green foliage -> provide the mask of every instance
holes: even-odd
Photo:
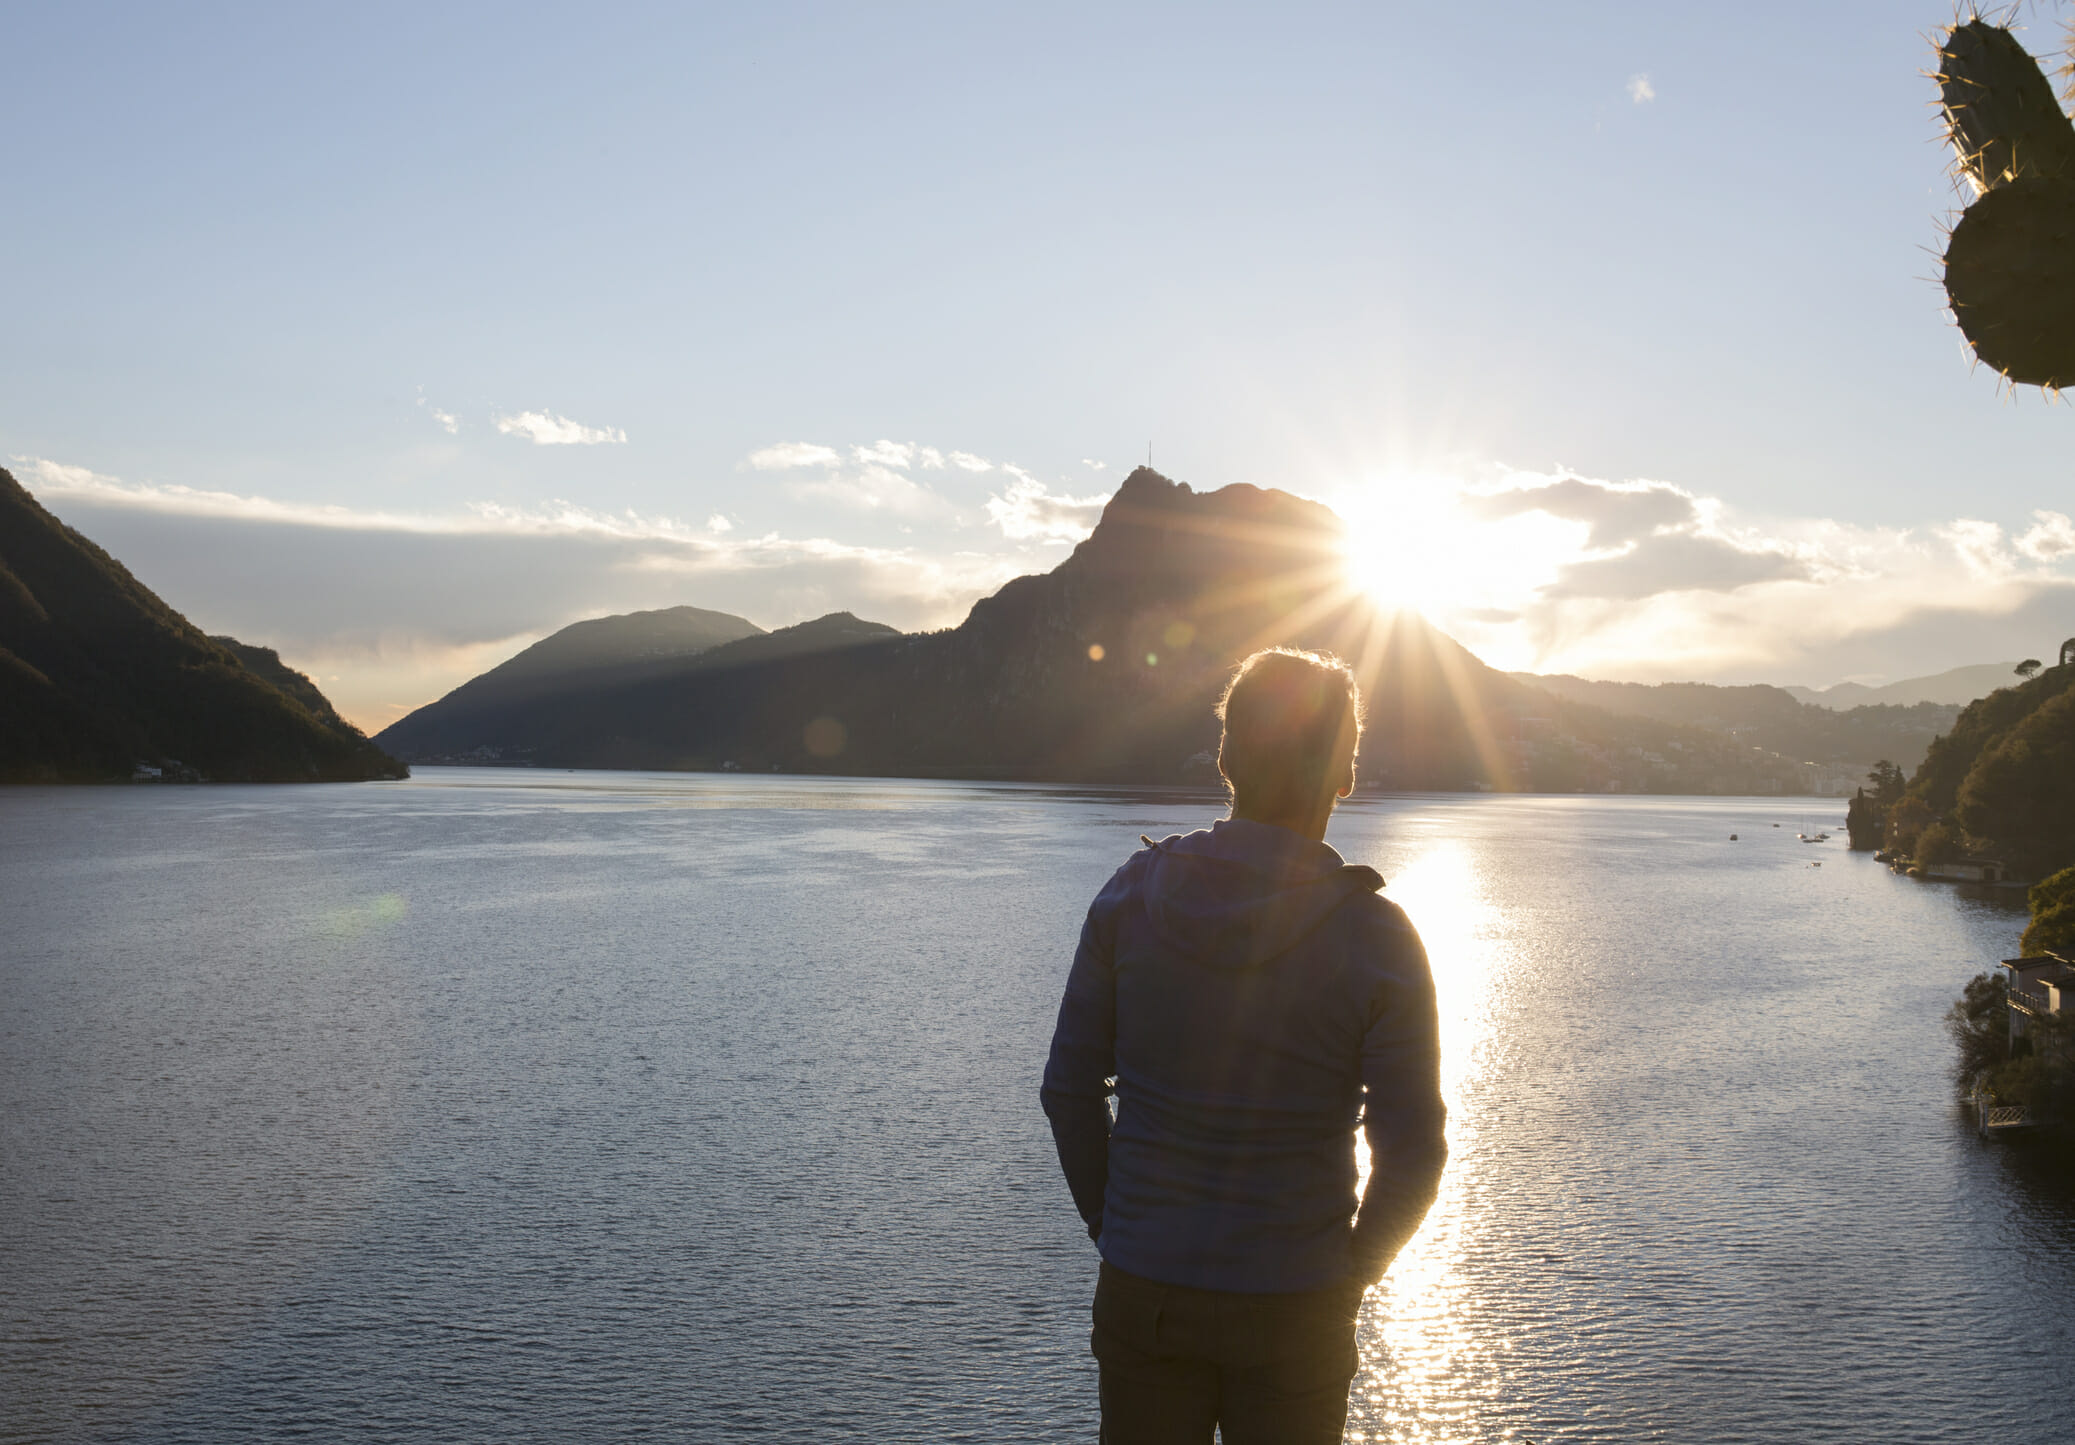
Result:
[[[2043,664],[2039,659],[2025,659],[2016,665],[2013,671],[2015,675],[2022,679],[2028,680],[2042,668]]]
[[[1887,846],[1893,851],[1910,855],[1914,854],[1919,834],[1935,821],[1935,815],[1921,797],[1906,795],[1889,813],[1887,823]]]
[[[2027,896],[2032,912],[2037,915],[2052,908],[2066,904],[2075,904],[2075,867],[2070,867],[2044,879],[2030,888]]]
[[[2075,690],[2051,698],[1984,750],[1966,776],[1957,795],[1957,818],[1968,833],[1992,839],[2015,866],[2035,876],[2075,864]]]
[[[1916,863],[1929,865],[1947,862],[1962,855],[1966,850],[1959,834],[1947,823],[1941,821],[1931,823],[1918,834],[1910,851]]]
[[[1988,1082],[1992,1074],[2010,1061],[2009,1014],[2006,977],[2000,972],[1978,974],[1965,985],[1962,997],[1949,1008],[1946,1017],[1946,1028],[1958,1052],[1953,1075],[1961,1093],[1971,1092],[1976,1085]]]
[[[2051,952],[2075,959],[2075,867],[2070,867],[2043,880],[2030,889],[2028,896],[2032,917],[2021,941],[2022,952],[2028,956]]]
[[[2075,957],[2075,902],[2068,902],[2034,913],[2021,939],[2021,950],[2028,957],[2050,952],[2066,957]]]
[[[1968,839],[2033,877],[2075,863],[2075,667],[2061,666],[2043,671],[2026,683],[2000,689],[1966,706],[1947,735],[1935,740],[1886,819],[1886,845],[1896,852],[1916,856],[1922,852],[1919,836],[1937,822],[1947,825],[1945,840]]]
[[[2065,1015],[2026,1021],[2026,1033],[2013,1044],[2009,1031],[2010,1011],[2004,974],[1976,974],[1946,1014],[1946,1028],[1957,1050],[1952,1075],[1963,1096],[1983,1089],[1992,1103],[2027,1106],[2039,1121],[2066,1127],[2075,1124],[2075,1020]]]

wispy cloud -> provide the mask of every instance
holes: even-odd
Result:
[[[427,412],[434,421],[450,434],[457,434],[459,429],[459,418],[453,413],[431,405],[427,400],[421,388],[416,399],[416,405]]]
[[[928,487],[887,466],[874,463],[851,471],[832,472],[816,481],[790,483],[785,490],[796,498],[827,503],[862,512],[883,512],[912,519],[933,515],[948,516],[955,510],[949,502]]]
[[[500,433],[517,436],[536,445],[579,445],[624,444],[627,439],[624,430],[587,426],[563,416],[543,411],[528,411],[516,414],[496,416],[496,426]]]
[[[2067,514],[2039,509],[2033,513],[2034,525],[2014,542],[2020,553],[2038,562],[2050,562],[2075,554],[2075,522]]]
[[[990,520],[1011,540],[1024,540],[1077,542],[1093,531],[1109,498],[1106,494],[1083,497],[1052,493],[1043,483],[1014,468],[1009,468],[1017,477],[1003,492],[989,498],[985,506]]]
[[[841,464],[841,454],[828,446],[803,442],[780,442],[750,453],[747,459],[749,465],[756,470],[792,470],[819,467],[833,467]]]
[[[716,512],[707,517],[706,529],[717,535],[723,535],[734,530],[734,523],[723,514]]]
[[[1106,463],[1089,458],[1081,458],[1081,464],[1097,472],[1106,471]]]
[[[1645,72],[1630,76],[1626,84],[1626,91],[1633,104],[1642,105],[1652,101],[1656,98],[1657,93],[1649,76]]]
[[[868,445],[857,445],[852,448],[852,457],[857,462],[868,466],[875,465],[903,469],[908,468],[914,460],[917,449],[914,443],[898,443],[884,439]]]
[[[993,469],[993,464],[986,459],[971,453],[962,451],[954,451],[949,454],[949,461],[958,468],[975,473],[983,473]]]

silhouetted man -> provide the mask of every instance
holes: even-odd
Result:
[[[1419,937],[1371,868],[1348,865],[1322,840],[1336,800],[1352,792],[1362,706],[1352,673],[1336,659],[1276,648],[1242,663],[1222,700],[1219,766],[1232,794],[1232,816],[1203,831],[1168,837],[1129,858],[1092,903],[1056,1024],[1041,1095],[1073,1198],[1102,1256],[1092,1320],[1105,1445],[1208,1441],[1219,1427],[1227,1445],[1341,1440],[1360,1304],[1432,1204],[1446,1154],[1433,983]],[[1373,1168],[1357,1207],[1353,1133],[1361,1122]]]

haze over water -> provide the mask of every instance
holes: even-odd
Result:
[[[1059,992],[1086,902],[1139,838],[1208,824],[1214,799],[964,784],[427,769],[407,784],[295,788],[7,790],[0,802],[0,1439],[165,1442],[365,1436],[404,1440],[1093,1439],[1096,1401],[1085,1324],[1095,1262],[1060,1180],[1035,1093]],[[1441,994],[1453,1157],[1439,1204],[1366,1312],[1350,1440],[2058,1440],[2075,1288],[2075,1187],[2022,1149],[1976,1141],[1951,1101],[1940,1015],[1967,977],[2013,950],[2024,916],[1793,835],[1838,820],[1829,801],[1448,796],[1359,800],[1336,818],[1328,841],[1381,870],[1426,937]]]

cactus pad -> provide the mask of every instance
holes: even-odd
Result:
[[[1938,75],[1943,113],[1959,167],[1980,193],[2029,176],[2075,177],[2075,132],[2037,63],[2009,30],[1975,19],[1951,28],[1940,47]]]
[[[2034,177],[2000,184],[1969,207],[1953,232],[1946,253],[1945,284],[1956,319],[1980,359],[2012,381],[2054,389],[2075,385],[2075,182]]]

